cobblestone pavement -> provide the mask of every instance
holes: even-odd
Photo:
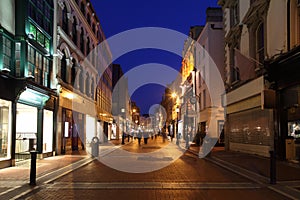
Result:
[[[206,159],[200,159],[191,152],[186,152],[181,157],[162,169],[145,173],[127,173],[108,167],[98,160],[95,160],[67,174],[52,181],[38,186],[29,193],[22,196],[18,199],[27,199],[29,200],[38,199],[102,199],[106,200],[123,199],[137,200],[170,199],[234,199],[241,199],[245,200],[250,199],[272,199],[276,200],[289,199],[298,199],[293,197],[289,198],[286,194],[281,194],[279,190],[277,192],[270,184],[260,181],[254,179],[250,179],[240,173],[236,173]],[[137,153],[151,152],[169,144],[163,143],[160,137],[156,139],[149,140],[147,144],[138,145],[136,140],[122,147],[124,150]],[[162,162],[164,161],[152,160],[148,162]],[[118,154],[117,150],[111,154]],[[128,162],[133,161],[128,158]],[[121,159],[117,156],[116,159]]]

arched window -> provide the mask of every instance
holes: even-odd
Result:
[[[80,8],[83,15],[85,16],[85,7],[84,2],[81,2],[81,4]]]
[[[61,78],[64,82],[68,82],[66,81],[67,79],[67,66],[66,57],[65,50],[63,50],[63,57],[61,61]]]
[[[90,52],[90,41],[89,36],[87,39],[87,43],[86,46],[87,44],[86,48],[87,56]]]
[[[77,25],[77,21],[74,15],[73,19],[72,30],[72,37],[74,38],[72,38],[75,45],[77,45],[77,30],[76,29]]]
[[[90,78],[88,72],[86,75],[85,90],[86,95],[89,96],[90,94],[90,88],[89,90],[90,84]]]
[[[64,7],[62,11],[62,27],[66,34],[67,32],[68,34],[68,18],[67,14],[68,16],[66,4],[64,2]]]
[[[84,92],[84,75],[83,77],[84,73],[82,67],[81,70],[79,78],[79,89],[83,94]]]
[[[72,61],[71,76],[71,83],[74,87],[76,76],[76,61],[74,58]]]
[[[81,28],[80,41],[80,48],[82,53],[85,54],[84,49],[84,45],[85,47],[84,42],[84,33],[83,28]]]
[[[93,33],[96,34],[95,25],[93,22],[92,27]]]
[[[263,63],[264,61],[265,56],[264,49],[264,23],[260,23],[257,28],[256,31],[256,55],[257,55],[256,57],[260,63]]]
[[[89,25],[91,24],[90,15],[91,14],[87,14],[87,21]]]

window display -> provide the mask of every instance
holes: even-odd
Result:
[[[53,150],[53,112],[48,110],[44,110],[44,116],[43,133],[43,152],[52,152]]]
[[[10,128],[11,120],[11,114],[10,116],[11,110],[11,102],[0,99],[0,160],[5,159],[10,159],[10,155],[11,155],[10,151],[11,139],[11,132]]]
[[[36,150],[37,148],[36,144],[37,136],[37,108],[23,104],[18,103],[17,106],[16,127],[16,144],[15,151],[17,155],[16,156],[16,160],[21,160],[25,158],[23,154],[28,154],[32,150]],[[29,158],[28,155],[26,158]]]
[[[293,137],[296,138],[300,138],[300,121],[292,121],[294,122],[289,122],[288,125],[289,132],[288,135]]]

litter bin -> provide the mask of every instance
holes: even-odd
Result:
[[[287,139],[286,140],[286,159],[289,160],[294,160],[295,158],[295,146],[294,139],[289,138]]]
[[[93,137],[91,142],[92,156],[93,157],[98,157],[99,153],[99,141],[98,137]]]

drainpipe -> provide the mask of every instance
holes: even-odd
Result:
[[[290,35],[290,0],[288,0],[287,3],[287,51],[290,51],[290,38],[291,40]]]

